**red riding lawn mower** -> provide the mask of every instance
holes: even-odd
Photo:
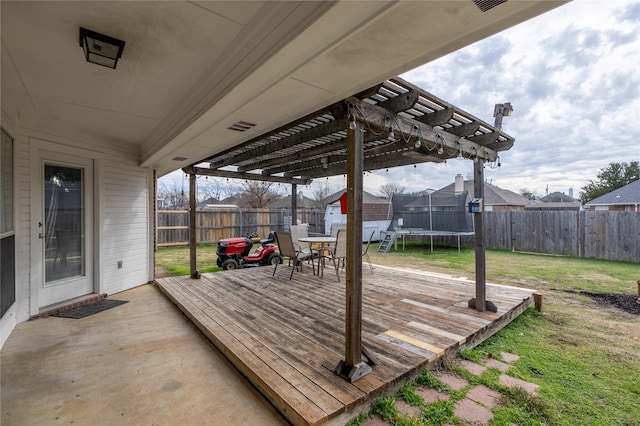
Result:
[[[252,234],[248,237],[240,237],[223,239],[218,242],[217,255],[217,265],[225,270],[231,270],[239,268],[258,266],[282,264],[283,259],[278,251],[278,247],[273,244],[275,241],[275,235],[272,231],[266,239],[258,239],[256,234]],[[249,254],[255,240],[261,244],[254,253]]]

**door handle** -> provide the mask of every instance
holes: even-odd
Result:
[[[43,233],[39,233],[38,238],[41,239],[45,238],[45,235]],[[39,222],[38,225],[39,228],[42,228],[43,225],[42,222]]]

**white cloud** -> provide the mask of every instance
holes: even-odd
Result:
[[[503,165],[497,170],[487,169],[484,176],[493,183],[516,192],[524,188],[542,192],[546,190],[567,192],[573,187],[575,197],[586,183],[611,162],[640,161],[640,1],[582,1],[578,0],[405,74],[404,78],[488,122],[492,122],[493,104],[510,101],[514,107],[514,115],[503,120],[503,130],[517,138],[514,147],[501,155]],[[450,183],[457,172],[467,175],[473,166],[455,166],[447,170],[425,171],[424,178],[429,181],[410,180],[407,190],[420,190],[430,186],[438,188]],[[401,170],[395,178],[400,179]]]
[[[513,116],[504,118],[503,130],[517,139],[514,148],[501,154],[502,166],[497,169],[486,168],[485,177],[498,186],[517,192],[525,188],[544,194],[545,190],[567,192],[573,187],[574,197],[588,181],[596,178],[598,171],[612,162],[640,161],[640,0],[576,0],[554,10],[459,51],[406,73],[402,77],[449,102],[492,124],[495,103],[511,102],[514,107]],[[430,163],[378,171],[365,176],[364,189],[375,194],[384,183],[395,183],[411,191],[440,188],[452,182],[457,174],[470,177],[474,165],[469,161],[450,160],[446,165]],[[347,186],[343,175],[327,179],[319,179],[309,188],[301,189],[310,195],[314,186],[327,183],[336,191]]]

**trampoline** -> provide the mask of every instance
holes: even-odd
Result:
[[[474,235],[472,214],[467,212],[466,208],[468,191],[457,192],[439,191],[432,192],[428,190],[421,193],[411,195],[397,194],[392,197],[393,217],[388,231],[395,232],[398,237],[402,237],[402,249],[404,250],[406,236],[430,236],[430,249],[433,253],[433,237],[457,237],[458,253],[461,249],[461,237]]]

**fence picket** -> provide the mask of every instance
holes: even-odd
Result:
[[[636,212],[576,211],[497,211],[484,213],[485,247],[490,248],[569,256],[633,262],[640,262],[640,214]],[[289,210],[232,209],[226,210],[197,212],[198,242],[214,244],[220,239],[241,236],[253,232],[265,237],[271,230],[282,231],[289,227],[291,214]],[[157,243],[159,247],[181,245],[188,245],[188,213],[184,211],[158,211]],[[311,233],[324,233],[323,211],[298,211],[298,223],[309,223]],[[463,236],[460,243],[465,247],[474,247],[474,236]],[[437,241],[457,245],[455,237],[433,237]]]

